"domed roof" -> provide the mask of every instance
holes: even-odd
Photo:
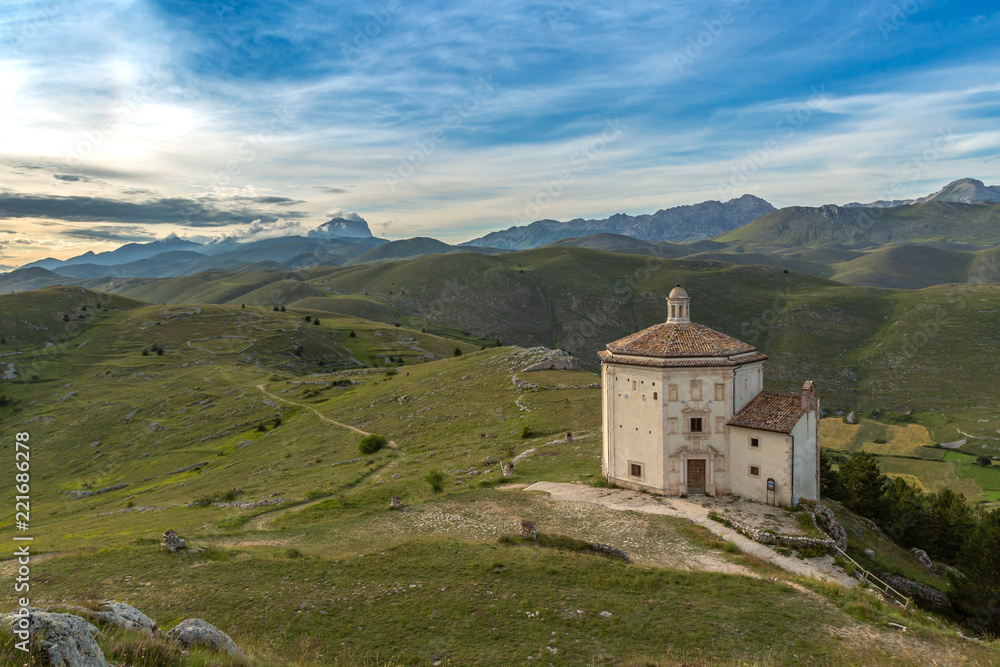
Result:
[[[668,295],[668,299],[686,299],[690,297],[685,290],[678,283],[671,291]]]
[[[616,355],[622,355],[667,358],[690,357],[727,357],[756,352],[755,347],[703,325],[695,323],[661,323],[630,335],[608,344],[606,349]]]

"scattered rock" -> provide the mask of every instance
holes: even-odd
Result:
[[[813,515],[814,523],[817,527],[828,535],[833,541],[835,546],[842,551],[846,551],[848,544],[848,538],[846,530],[839,522],[832,511],[823,505],[817,504]]]
[[[159,636],[163,634],[160,628],[153,620],[131,605],[116,601],[103,601],[98,606],[97,610],[88,609],[80,607],[72,607],[73,613],[93,621],[114,626],[129,631],[136,631],[143,632],[151,636]]]
[[[393,496],[390,501],[389,506],[390,510],[403,510],[404,508],[403,504],[398,496]]]
[[[201,619],[185,619],[167,634],[167,639],[178,644],[185,649],[194,646],[200,646],[236,657],[245,659],[245,654],[229,636],[214,626]]]
[[[599,615],[605,618],[610,618],[614,615],[611,612],[607,611],[601,611],[600,610]]]
[[[82,618],[69,614],[44,612],[35,608],[29,608],[27,616],[8,614],[3,616],[3,625],[16,633],[28,632],[28,636],[18,634],[17,639],[22,640],[28,637],[39,641],[44,664],[54,667],[110,667],[95,639],[100,630]]]
[[[163,538],[161,542],[161,550],[171,552],[175,552],[187,548],[186,541],[178,536],[174,530],[170,529],[163,533]]]
[[[870,549],[864,549],[864,553],[870,558],[875,558],[877,554],[874,550]]]
[[[521,528],[520,535],[522,539],[534,541],[537,540],[537,530],[536,523],[532,521],[522,520],[521,523]]]
[[[933,562],[925,551],[914,547],[911,551],[916,561],[931,571],[934,571]]]
[[[856,416],[854,411],[851,411],[847,416],[845,421],[849,424],[856,424],[857,422]]]

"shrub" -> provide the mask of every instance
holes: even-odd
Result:
[[[441,471],[433,468],[424,478],[426,482],[430,485],[433,492],[438,493],[444,489],[445,477]]]
[[[316,317],[313,321],[314,325],[320,325],[320,320],[317,318]]]
[[[401,326],[399,322],[398,322],[394,323],[395,328],[396,327],[400,327]]]
[[[535,434],[535,433],[529,425],[524,425],[521,430],[520,435],[522,439],[532,438]]]
[[[280,312],[285,312],[286,310],[285,306],[281,306],[280,308]]]
[[[887,440],[886,440],[882,438],[878,438],[874,439],[874,444],[887,444]]]
[[[985,456],[977,456],[975,463],[980,466],[985,467],[989,467],[993,464],[990,458]]]
[[[349,336],[351,338],[355,338],[356,336],[356,334],[354,330],[350,331]]]
[[[279,311],[279,307],[278,306],[274,306],[273,309],[274,312],[278,312]]]
[[[461,347],[456,347],[453,355],[457,357],[462,355],[463,354],[461,349],[459,348]]]
[[[398,374],[398,370],[394,368],[388,368],[385,372],[386,377],[387,376],[393,376]]]
[[[309,314],[304,317],[304,321],[309,322],[311,322],[312,318]]]
[[[376,434],[370,434],[361,439],[359,446],[359,451],[363,454],[372,454],[382,449],[388,443],[388,439],[383,436]]]

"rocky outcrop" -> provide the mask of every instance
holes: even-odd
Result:
[[[933,572],[934,568],[932,560],[926,552],[918,548],[910,549],[916,561],[928,569]]]
[[[547,359],[542,360],[525,367],[521,372],[528,372],[546,370],[580,370],[579,361],[564,350],[553,350]]]
[[[404,506],[398,496],[392,496],[388,507],[392,510],[403,510]]]
[[[187,545],[185,540],[179,537],[175,531],[171,529],[163,533],[163,538],[161,542],[161,550],[171,552],[175,552],[181,550],[186,549]]]
[[[900,576],[882,572],[879,577],[902,594],[920,601],[937,611],[946,611],[951,609],[951,603],[946,594],[930,586],[913,581]]]
[[[839,522],[831,510],[825,506],[817,504],[815,508],[814,520],[818,528],[827,534],[833,541],[836,547],[845,552],[848,544],[848,538],[846,530]]]
[[[202,619],[185,619],[167,634],[167,640],[179,644],[182,648],[197,647],[202,647],[235,657],[245,659],[245,654],[233,640],[225,633]]]
[[[18,641],[30,640],[37,645],[44,665],[48,667],[109,667],[101,649],[94,637],[100,633],[97,628],[78,616],[61,613],[49,613],[31,607],[26,615],[8,614],[3,616],[3,626],[16,635]]]

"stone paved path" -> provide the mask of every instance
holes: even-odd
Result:
[[[643,513],[660,514],[689,520],[706,528],[724,540],[738,546],[742,551],[772,563],[793,574],[837,583],[846,587],[857,586],[857,581],[835,566],[831,556],[805,560],[790,556],[783,556],[767,546],[754,541],[731,529],[708,518],[709,510],[699,504],[675,497],[660,497],[623,489],[598,488],[583,484],[547,482],[536,482],[524,490],[547,492],[554,501],[590,503],[617,510],[628,510]]]

